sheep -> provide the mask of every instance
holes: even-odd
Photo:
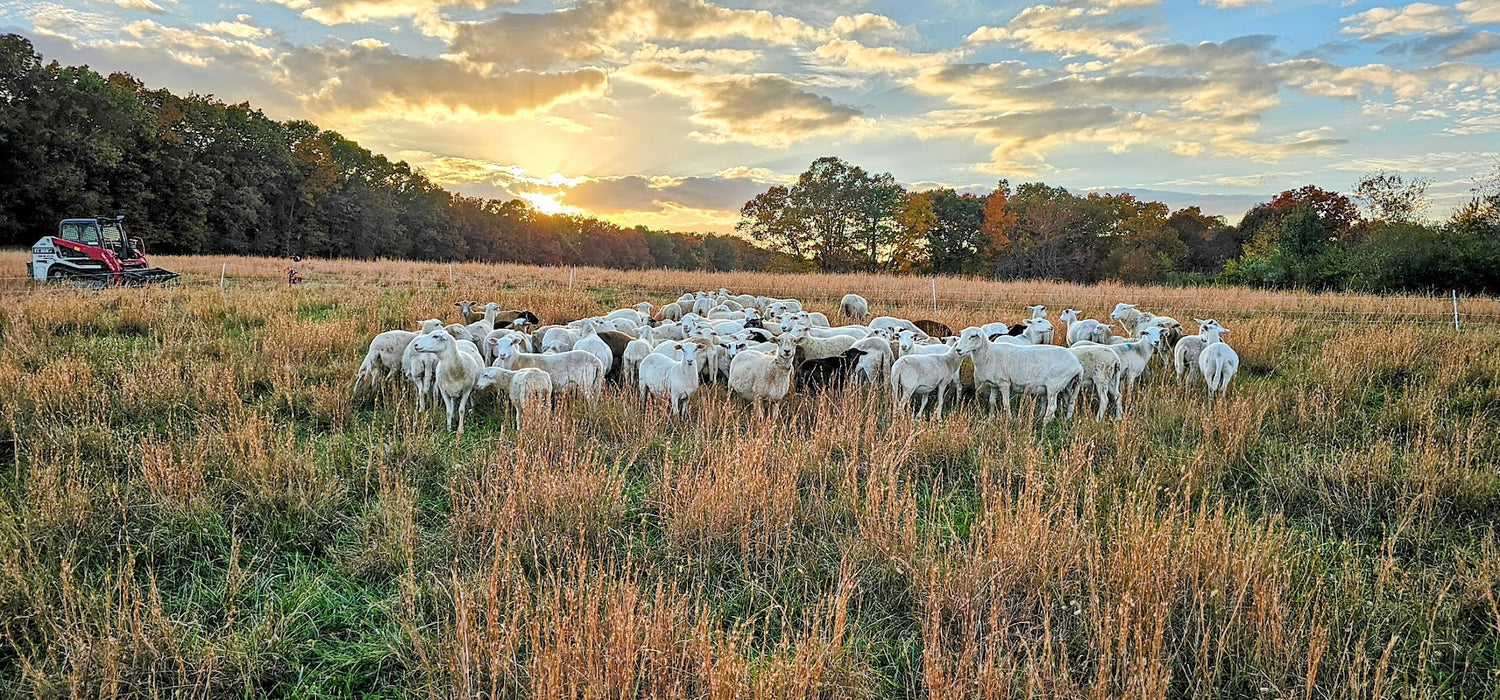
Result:
[[[483,306],[483,314],[480,320],[466,324],[471,339],[482,339],[496,328],[497,318],[500,310],[498,304],[491,302]]]
[[[465,324],[474,323],[484,318],[483,312],[475,312],[474,307],[479,306],[481,302],[469,300],[457,302],[453,305],[459,309],[461,317]]]
[[[843,296],[840,303],[840,310],[846,318],[858,322],[862,322],[869,316],[868,301],[861,296],[857,294],[850,293]]]
[[[1043,305],[1032,305],[1024,307],[1031,312],[1030,319],[1046,319],[1046,307]]]
[[[1025,331],[1027,326],[1024,322],[1012,325],[1002,322],[987,323],[980,327],[983,334],[988,339],[993,341],[1002,337],[1020,337]]]
[[[1222,398],[1239,367],[1239,357],[1236,351],[1221,340],[1221,335],[1229,333],[1229,329],[1217,325],[1206,329],[1202,333],[1206,344],[1199,355],[1198,361],[1199,369],[1204,378],[1210,400],[1217,396]]]
[[[1060,316],[1060,322],[1067,324],[1065,339],[1067,345],[1071,346],[1082,340],[1086,340],[1101,344],[1108,344],[1111,334],[1109,327],[1093,319],[1082,319],[1080,311],[1070,308],[1064,310]]]
[[[783,335],[777,342],[773,354],[748,349],[738,353],[731,362],[728,383],[730,390],[752,404],[757,414],[762,412],[762,401],[770,401],[773,405],[773,414],[779,415],[780,404],[790,390],[795,358],[798,348],[797,340],[793,336]]]
[[[1124,369],[1123,376],[1127,393],[1131,392],[1137,379],[1143,374],[1150,360],[1154,354],[1161,337],[1161,329],[1156,327],[1149,327],[1142,331],[1142,337],[1135,341],[1103,346],[1114,351],[1121,356]]]
[[[587,352],[573,350],[551,354],[521,353],[516,347],[514,337],[494,339],[495,347],[493,351],[494,359],[492,366],[508,369],[518,369],[532,367],[546,371],[551,376],[554,392],[559,393],[575,388],[589,400],[595,400],[601,395],[604,378],[603,368],[598,358]]]
[[[573,349],[588,352],[600,360],[605,375],[608,375],[615,365],[613,352],[610,347],[599,335],[599,330],[596,324],[590,320],[586,320],[579,338],[573,345]]]
[[[547,330],[543,335],[540,348],[542,353],[553,353],[569,351],[573,349],[580,336],[579,332],[574,329],[563,327],[555,327]]]
[[[1080,389],[1094,388],[1099,404],[1095,420],[1102,420],[1112,400],[1114,404],[1116,420],[1123,417],[1120,383],[1123,377],[1124,364],[1120,356],[1108,347],[1100,345],[1092,345],[1068,348],[1081,363]]]
[[[443,333],[435,332],[418,337],[411,343],[416,352],[437,355],[435,378],[439,394],[445,403],[448,429],[454,430],[454,415],[457,411],[457,433],[461,435],[464,428],[464,420],[469,400],[484,366],[476,355],[459,351],[457,340]]]
[[[682,317],[687,310],[680,302],[674,302],[665,305],[660,308],[655,316],[656,320],[661,321],[680,321]]]
[[[1191,386],[1195,377],[1202,378],[1198,363],[1201,352],[1207,343],[1201,332],[1210,327],[1221,327],[1215,319],[1204,320],[1195,318],[1194,320],[1200,327],[1200,335],[1183,336],[1173,348],[1173,362],[1177,383],[1183,387]]]
[[[356,373],[351,392],[357,392],[366,379],[373,385],[380,377],[379,373],[383,371],[385,380],[393,379],[403,367],[403,356],[410,344],[418,335],[427,333],[442,327],[442,321],[437,319],[429,319],[422,322],[420,331],[391,330],[379,334],[372,339],[366,357]]]
[[[939,338],[953,336],[954,334],[950,327],[940,322],[928,319],[920,319],[912,323],[922,332],[931,337]]]
[[[483,369],[476,383],[475,390],[483,390],[494,387],[497,392],[505,395],[516,412],[516,428],[518,432],[522,427],[522,413],[532,406],[549,406],[552,393],[552,379],[545,371],[534,368],[524,368],[517,370],[510,370],[498,367],[488,367]]]
[[[894,331],[909,330],[926,335],[923,331],[909,320],[886,316],[882,316],[872,320],[867,324],[870,329],[890,328]]]
[[[532,312],[528,310],[502,310],[497,315],[496,320],[497,324],[503,323],[513,328],[522,328],[526,326],[536,325],[540,325],[540,319]]]
[[[990,407],[994,411],[996,390],[1000,393],[1007,417],[1011,417],[1010,392],[1015,387],[1026,393],[1040,393],[1046,396],[1045,420],[1050,420],[1056,413],[1059,398],[1064,399],[1067,405],[1067,417],[1071,418],[1074,412],[1082,373],[1082,365],[1076,356],[1067,349],[1049,345],[1019,347],[1003,343],[990,342],[979,328],[970,327],[961,334],[957,347],[964,354],[972,354],[975,369],[974,380],[976,395],[989,391]]]
[[[807,335],[805,331],[799,331],[788,334],[795,339],[799,348],[798,357],[799,362],[837,356],[850,348],[857,339],[847,336],[838,336],[827,338],[818,338]]]
[[[643,404],[649,393],[669,397],[672,412],[680,417],[683,412],[683,401],[697,390],[700,384],[699,371],[696,365],[698,345],[691,342],[675,343],[672,349],[681,354],[682,360],[675,360],[664,355],[654,353],[641,361],[638,370],[638,380]]]
[[[1053,340],[1054,328],[1050,322],[1044,318],[1034,318],[1024,321],[1025,329],[1021,335],[1032,345],[1051,345]]]
[[[796,370],[796,382],[812,394],[828,388],[842,387],[854,370],[857,363],[866,353],[860,349],[851,347],[839,356],[806,361],[799,364]]]
[[[622,383],[634,385],[636,377],[636,370],[640,361],[652,353],[655,344],[654,331],[649,327],[641,328],[641,336],[630,341],[623,352],[621,360],[619,378]]]
[[[921,394],[921,405],[917,408],[918,415],[925,410],[931,394],[935,392],[937,396],[936,418],[942,419],[946,392],[949,386],[958,381],[959,369],[968,351],[948,346],[941,346],[944,352],[933,354],[915,354],[905,355],[895,361],[891,368],[890,384],[894,400],[904,407],[909,407],[915,394]]]
[[[756,306],[769,315],[776,316],[786,313],[795,313],[803,310],[801,302],[794,299],[779,299],[767,297],[758,297]]]
[[[897,352],[898,356],[903,356],[914,353],[923,354],[939,354],[945,351],[945,345],[940,343],[924,344],[917,342],[923,339],[915,332],[908,330],[903,330],[896,334]]]
[[[891,341],[886,338],[874,336],[857,340],[850,349],[859,349],[865,352],[857,362],[853,374],[873,384],[881,383],[887,376],[894,357]]]

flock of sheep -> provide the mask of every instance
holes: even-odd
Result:
[[[570,391],[597,401],[607,379],[638,388],[643,402],[653,395],[667,399],[674,414],[681,415],[687,399],[706,383],[722,383],[761,412],[764,402],[775,410],[794,387],[814,393],[852,380],[889,388],[898,405],[924,412],[935,396],[935,415],[941,419],[948,394],[987,397],[991,412],[1000,404],[1009,417],[1013,391],[1044,397],[1046,419],[1054,417],[1061,402],[1069,418],[1074,415],[1079,391],[1092,390],[1098,401],[1096,420],[1123,414],[1123,397],[1157,356],[1174,367],[1179,385],[1203,379],[1210,397],[1222,395],[1239,367],[1238,355],[1222,338],[1230,331],[1214,319],[1197,320],[1199,335],[1184,335],[1180,322],[1120,303],[1105,324],[1067,308],[1058,319],[1067,327],[1058,345],[1044,306],[1029,306],[1030,317],[1016,324],[995,322],[954,332],[939,321],[870,316],[868,301],[856,294],[845,295],[839,306],[845,325],[832,326],[825,314],[805,311],[801,302],[720,291],[688,293],[654,312],[649,302],[564,324],[545,324],[531,311],[503,311],[496,303],[456,302],[465,323],[446,325],[436,318],[423,321],[419,331],[391,330],[374,337],[353,386],[405,376],[415,387],[419,411],[425,411],[432,396],[443,399],[449,428],[462,432],[466,410],[474,392],[492,389],[509,399],[519,430],[523,412],[547,407],[554,396]],[[1115,336],[1114,322],[1126,332]]]

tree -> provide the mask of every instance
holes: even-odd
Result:
[[[1406,223],[1418,220],[1427,207],[1426,190],[1432,181],[1425,179],[1418,179],[1408,182],[1398,173],[1382,170],[1364,175],[1353,190],[1354,197],[1364,202],[1371,219],[1392,223]]]
[[[1017,216],[1007,207],[1011,192],[1009,182],[1005,179],[1001,179],[994,190],[985,198],[981,231],[986,238],[985,257],[987,261],[993,263],[1012,242],[1011,235],[1017,221]]]
[[[780,251],[811,259],[823,270],[839,270],[852,268],[881,269],[889,265],[899,229],[895,217],[902,190],[889,173],[873,175],[836,157],[816,159],[791,187],[773,187],[752,199],[742,208],[737,230]]]
[[[934,192],[904,192],[895,212],[895,219],[899,228],[891,256],[891,265],[894,272],[911,273],[927,267],[930,263],[929,234],[938,223],[938,218],[934,210],[933,202]]]
[[[969,194],[959,194],[951,188],[931,191],[932,207],[936,221],[928,235],[932,271],[941,274],[979,274],[984,271],[985,255],[990,238],[984,232],[986,200]]]
[[[1182,262],[1184,269],[1193,272],[1214,272],[1220,270],[1227,261],[1239,253],[1243,243],[1236,228],[1228,226],[1223,217],[1205,215],[1198,206],[1190,206],[1175,212],[1167,219],[1166,225],[1172,228],[1187,249],[1187,256]]]

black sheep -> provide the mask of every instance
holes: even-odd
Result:
[[[860,358],[867,352],[856,348],[850,348],[839,356],[804,361],[796,369],[796,383],[811,393],[815,393],[831,387],[842,386],[847,380]]]
[[[998,338],[1004,336],[1019,336],[1023,335],[1027,328],[1026,322],[1011,325],[1007,332],[993,334],[989,336],[989,340],[993,341]]]

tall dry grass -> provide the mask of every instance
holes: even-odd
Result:
[[[924,279],[578,271],[569,292],[567,270],[471,265],[408,264],[309,263],[300,289],[279,282],[280,261],[231,258],[228,293],[218,292],[218,258],[161,260],[191,271],[180,286],[91,292],[62,287],[7,289],[0,317],[0,689],[13,696],[385,695],[407,697],[1451,697],[1493,695],[1500,664],[1500,463],[1500,328],[1481,315],[1500,311],[1493,299],[1462,300],[1477,316],[1462,334],[1429,321],[1444,300],[945,280],[936,314]],[[755,416],[716,386],[693,397],[686,420],[613,387],[598,406],[568,400],[517,434],[494,396],[482,396],[460,441],[395,385],[352,397],[346,389],[369,336],[431,316],[451,318],[455,298],[491,299],[558,319],[717,286],[801,297],[828,313],[845,290],[866,292],[878,312],[937,318],[955,327],[1020,315],[1022,302],[1082,307],[1098,318],[1123,299],[1186,318],[1206,307],[1228,322],[1244,366],[1228,398],[1212,408],[1153,368],[1118,422],[1007,420],[965,403],[941,422],[893,408],[886,393],[857,387],[820,397],[793,396],[775,420]]]

